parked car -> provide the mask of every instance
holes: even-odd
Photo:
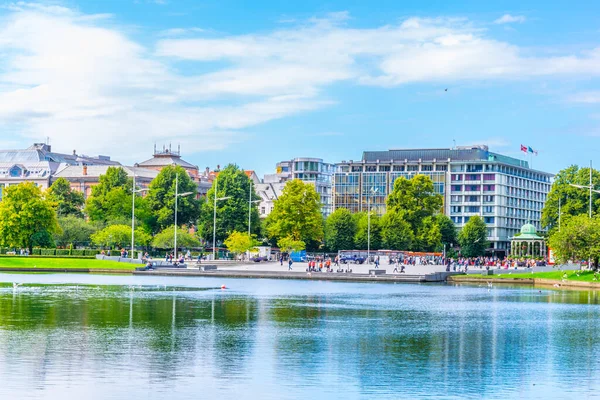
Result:
[[[255,262],[264,262],[268,261],[268,257],[260,256],[256,256],[251,258],[251,260]]]
[[[356,264],[363,264],[365,260],[365,257],[363,257],[354,255],[352,256],[344,256],[340,257],[340,263],[345,264],[353,263]]]

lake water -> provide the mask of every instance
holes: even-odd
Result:
[[[304,281],[112,276],[52,274],[46,275],[0,274],[0,323],[0,399],[225,399],[333,399],[464,398],[592,398],[600,393],[600,297],[597,292],[542,290],[525,287],[482,287],[474,286],[348,283]],[[26,282],[14,291],[12,282]]]

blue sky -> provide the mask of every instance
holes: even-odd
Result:
[[[600,3],[589,1],[455,1],[433,1],[425,5],[420,1],[329,1],[325,2],[129,0],[31,2],[0,2],[0,147],[23,147],[48,137],[56,150],[89,154],[107,154],[126,164],[149,158],[154,144],[181,144],[184,158],[202,167],[233,163],[263,173],[274,171],[276,161],[305,156],[321,157],[330,162],[360,158],[363,150],[424,147],[449,147],[453,145],[488,144],[492,150],[519,157],[521,143],[540,151],[532,167],[554,172],[573,163],[587,164],[596,155],[600,137]]]

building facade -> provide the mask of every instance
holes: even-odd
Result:
[[[462,228],[472,215],[480,215],[487,225],[491,251],[501,254],[508,254],[511,239],[525,223],[530,223],[541,232],[541,213],[552,183],[552,174],[531,169],[526,161],[491,152],[486,145],[459,147],[448,149],[414,149],[364,152],[361,161],[343,161],[337,165],[337,170],[334,174],[333,196],[333,209],[342,207],[354,212],[366,211],[370,208],[380,215],[385,213],[387,195],[391,192],[395,180],[401,176],[409,179],[419,174],[427,175],[433,180],[436,192],[442,195],[444,200],[443,212],[450,217],[458,228]]]
[[[119,163],[111,160],[109,156],[100,156],[92,157],[78,154],[75,150],[70,154],[59,153],[53,152],[50,145],[43,143],[35,143],[26,149],[14,150],[0,150],[0,201],[2,198],[2,194],[5,187],[12,185],[17,185],[24,182],[33,182],[43,190],[47,189],[53,182],[54,176],[57,172],[70,166],[77,166],[81,169],[85,166],[102,166],[119,165]]]
[[[331,214],[333,210],[332,187],[332,178],[336,167],[335,164],[326,163],[321,158],[313,158],[301,157],[288,161],[282,161],[277,164],[275,174],[267,174],[264,176],[263,183],[268,184],[274,184],[278,185],[294,179],[298,179],[314,185],[315,189],[320,196],[322,205],[322,213],[325,217]],[[268,209],[268,204],[264,206]]]

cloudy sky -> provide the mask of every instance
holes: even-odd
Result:
[[[121,0],[83,1],[67,0],[37,3],[0,1],[0,148],[22,148],[48,138],[56,151],[109,155],[125,164],[142,161],[151,155],[154,145],[181,144],[184,157],[202,168],[232,162],[261,173],[270,172],[277,161],[303,156],[321,157],[331,162],[360,158],[362,151],[394,148],[437,147],[483,143],[500,152],[518,157],[520,143],[540,151],[532,166],[553,172],[572,163],[586,163],[598,153],[600,134],[600,5],[590,1],[489,1],[435,2],[437,7],[427,8],[419,1],[312,1],[295,2],[210,0]]]

